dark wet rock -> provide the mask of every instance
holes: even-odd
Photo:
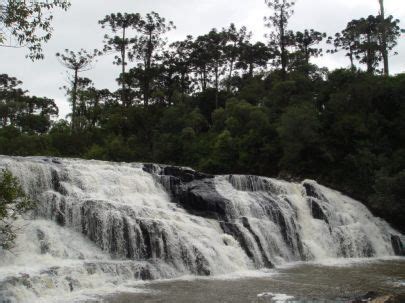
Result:
[[[50,248],[50,244],[49,243],[45,238],[45,234],[42,230],[38,229],[37,230],[37,237],[39,241],[41,254],[45,254],[49,252]]]
[[[169,176],[177,178],[182,182],[190,182],[196,180],[200,180],[210,178],[214,178],[214,176],[209,174],[198,172],[190,168],[182,167],[171,166],[151,164],[143,164],[143,170],[149,173],[158,175]]]
[[[58,164],[62,164],[62,162],[57,159],[53,158],[52,161],[53,163]]]
[[[317,201],[313,200],[315,199],[310,198],[309,201],[309,202],[311,205],[311,210],[313,218],[317,219],[322,220],[329,224],[328,218],[327,217],[324,212],[324,211]]]
[[[61,226],[65,226],[66,222],[65,211],[65,205],[64,200],[61,200],[59,204],[59,207],[55,207],[54,209],[55,219],[57,223]]]
[[[50,249],[50,247],[49,243],[43,240],[41,241],[40,242],[40,248],[41,254],[45,254],[49,253]]]
[[[45,238],[45,234],[42,230],[38,229],[37,230],[37,236],[38,240],[44,240]]]
[[[241,231],[240,228],[241,228],[238,224],[227,222],[221,221],[220,224],[221,227],[224,232],[225,233],[234,237],[239,243],[241,247],[245,252],[248,257],[254,261],[256,261],[254,257],[254,250],[252,246],[250,245],[249,240],[246,236],[246,234]],[[256,262],[256,267],[260,267],[262,265],[257,263]]]
[[[41,271],[40,273],[41,275],[56,276],[58,275],[58,271],[60,270],[60,267],[56,266],[52,266],[54,267],[51,267],[46,270]]]
[[[388,303],[404,303],[405,301],[405,293],[400,294],[394,295],[389,299],[390,301],[385,302]]]
[[[245,175],[241,176],[237,175],[229,175],[228,180],[233,187],[238,190],[243,191],[255,192],[258,191],[277,192],[277,190],[271,182],[266,178],[254,175]]]
[[[207,260],[201,253],[197,253],[196,256],[196,261],[195,259],[197,272],[200,275],[204,276],[208,276],[212,273],[211,272],[209,268],[209,264]]]
[[[380,294],[374,291],[371,291],[364,295],[349,301],[351,303],[404,303],[405,301],[405,294],[398,294],[392,295],[394,294]]]
[[[55,191],[60,193],[63,194],[61,195],[66,194],[66,190],[64,188],[61,183],[62,179],[62,177],[56,169],[52,169],[51,173],[52,181],[52,186]]]
[[[205,217],[219,219],[226,219],[227,207],[231,202],[217,193],[213,180],[209,179],[205,179],[204,181],[192,182],[185,184],[181,184],[177,190],[177,195],[173,198],[182,206],[191,213]]]
[[[139,280],[153,280],[154,278],[151,272],[150,268],[146,267],[142,267],[139,271],[135,273],[135,277],[134,278]]]
[[[260,240],[259,236],[254,232],[250,225],[248,218],[244,217],[245,218],[242,218],[243,225],[251,234],[254,237],[255,241],[257,244],[261,253],[264,265],[264,267],[271,268],[275,267],[274,266],[270,260],[269,260]]]
[[[68,276],[66,277],[65,278],[68,283],[69,289],[72,292],[76,289],[80,287],[80,284],[78,280],[72,278]]]
[[[247,218],[238,218],[233,215],[233,203],[217,192],[213,176],[199,173],[187,168],[167,166],[160,166],[153,164],[148,164],[144,166],[144,170],[155,176],[158,180],[172,196],[173,200],[190,213],[195,215],[218,220],[224,233],[231,235],[238,241],[248,257],[254,260],[257,256],[254,255],[255,245],[259,248],[262,261],[255,260],[257,268],[266,267],[271,268],[273,265],[264,249],[259,236],[254,231]],[[289,246],[300,255],[302,255],[303,249],[296,226],[290,224],[284,216],[276,201],[271,196],[263,196],[261,201],[258,201],[270,220],[274,222],[279,228],[285,242]],[[265,191],[269,193],[278,192],[274,185],[268,179],[257,176],[246,176],[230,175],[228,181],[232,184],[235,189],[243,191]],[[252,237],[255,243],[250,243]],[[234,223],[239,220],[242,223]],[[292,204],[288,200],[286,203]]]
[[[160,166],[153,164],[144,164],[143,170],[152,174],[158,178],[158,180],[172,196],[174,201],[179,204],[188,211],[193,214],[209,218],[220,219],[226,219],[227,207],[230,202],[219,194],[216,190],[214,182],[214,176],[208,174],[197,172],[189,168],[169,166]]]
[[[323,195],[319,194],[314,185],[308,182],[303,182],[302,184],[305,189],[306,193],[307,196],[310,197],[318,199],[318,200],[327,201],[327,200]]]
[[[371,291],[363,295],[356,298],[349,302],[353,303],[357,303],[370,302],[375,299],[379,297],[379,295],[378,293],[374,291]]]
[[[392,246],[396,255],[399,256],[405,256],[405,249],[401,240],[399,236],[395,235],[391,235],[391,240]]]
[[[207,174],[195,171],[191,169],[187,168],[178,167],[170,166],[164,166],[162,169],[162,175],[171,176],[179,178],[182,182],[190,182],[195,180],[210,179],[214,178],[214,176],[212,175]]]

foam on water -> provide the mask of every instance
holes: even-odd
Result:
[[[307,180],[301,183],[291,183],[269,178],[254,177],[256,182],[252,182],[251,176],[219,176],[217,180],[217,190],[223,196],[232,201],[231,217],[237,222],[241,217],[247,223],[238,223],[249,227],[260,240],[261,245],[267,257],[275,264],[281,265],[286,262],[318,260],[325,260],[337,258],[355,258],[393,256],[394,252],[391,241],[391,235],[397,235],[403,237],[382,220],[373,216],[364,205],[338,192],[320,185],[313,181]],[[320,213],[317,218],[314,214],[314,210]],[[255,253],[260,254],[257,248]]]
[[[259,303],[261,298],[270,298],[272,303],[282,303],[287,302],[293,299],[295,297],[284,294],[276,294],[269,292],[264,292],[266,293],[261,293],[256,296],[259,298]]]
[[[0,168],[7,168],[18,178],[27,194],[38,202],[38,209],[28,217],[17,222],[20,227],[15,247],[12,252],[0,251],[0,298],[14,302],[72,302],[110,293],[145,291],[139,289],[136,281],[174,278],[191,279],[197,275],[207,275],[225,279],[271,275],[272,271],[263,269],[272,265],[295,264],[290,262],[310,261],[331,263],[338,258],[348,257],[355,258],[394,256],[391,236],[404,238],[385,222],[373,216],[362,204],[312,181],[305,181],[301,184],[251,176],[218,176],[214,178],[215,190],[227,205],[224,218],[217,219],[191,214],[178,204],[153,175],[144,171],[142,164],[133,164],[65,159],[0,157]]]

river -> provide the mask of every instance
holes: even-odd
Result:
[[[317,303],[347,302],[352,299],[373,291],[381,295],[400,294],[405,294],[405,258],[396,258],[395,259],[345,260],[331,260],[315,263],[297,263],[266,272],[252,272],[221,276],[216,278],[204,278],[186,277],[174,280],[166,280],[143,283],[133,285],[135,293],[125,293],[109,295],[102,298],[96,296],[93,300],[87,300],[86,302],[124,303],[131,302],[156,303],[160,302],[171,303],[206,303],[226,302],[233,303],[268,303],[272,302]]]

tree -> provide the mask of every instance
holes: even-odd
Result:
[[[215,95],[215,108],[218,108],[219,104],[219,94],[222,81],[224,75],[228,74],[225,78],[225,82],[228,92],[230,91],[231,77],[236,65],[236,61],[239,56],[239,51],[237,45],[246,40],[248,35],[245,28],[241,28],[241,30],[237,31],[233,24],[229,29],[223,29],[221,32],[214,28],[210,30],[208,34],[197,37],[192,46],[191,60],[196,76],[197,82],[200,82],[201,91],[205,93],[210,84],[213,86]]]
[[[215,108],[218,108],[219,89],[220,81],[220,77],[224,72],[224,70],[221,70],[221,66],[224,64],[225,58],[225,46],[227,42],[227,35],[223,32],[219,32],[215,29],[213,29],[204,37],[206,40],[209,54],[210,62],[214,76],[215,100]]]
[[[99,55],[99,51],[94,50],[93,54],[87,52],[86,50],[82,49],[80,51],[76,52],[67,49],[62,53],[57,53],[56,55],[62,65],[69,69],[73,71],[73,77],[70,81],[72,86],[71,89],[67,90],[70,95],[72,104],[72,130],[76,130],[76,119],[77,111],[76,113],[77,99],[77,92],[79,76],[79,73],[90,70],[95,56]]]
[[[180,83],[179,83],[181,94],[182,102],[186,101],[185,100],[185,93],[189,90],[190,84],[190,79],[189,74],[191,71],[191,56],[193,49],[193,40],[192,36],[187,36],[186,40],[176,42],[170,45],[173,50],[176,69],[176,70],[179,75],[180,79],[179,78]]]
[[[265,26],[275,30],[266,36],[270,39],[270,44],[276,49],[276,53],[279,57],[279,62],[281,65],[281,69],[284,78],[286,74],[288,62],[288,47],[290,46],[290,42],[288,40],[287,30],[288,22],[289,18],[293,15],[294,11],[293,8],[296,2],[289,0],[265,0],[265,2],[269,8],[273,10],[273,15],[265,18]]]
[[[307,29],[302,32],[298,31],[291,37],[291,40],[294,41],[296,50],[297,50],[295,55],[302,58],[304,62],[303,63],[307,66],[309,65],[311,57],[317,57],[322,56],[323,49],[316,47],[319,43],[321,43],[324,38],[326,38],[326,33],[323,33],[313,30],[314,29],[308,30]]]
[[[226,80],[226,84],[227,92],[230,92],[231,88],[231,82],[234,70],[237,65],[237,60],[240,56],[241,46],[246,45],[249,41],[251,37],[252,33],[247,31],[247,28],[244,26],[238,30],[232,22],[228,29],[223,28],[222,32],[224,33],[226,40],[225,39],[224,54],[225,60],[229,62],[227,67],[228,71],[228,76]]]
[[[297,174],[307,173],[313,169],[313,163],[316,162],[316,155],[319,154],[320,128],[320,124],[317,111],[314,105],[309,102],[302,102],[302,103],[288,107],[285,112],[280,117],[277,130],[281,139],[283,150],[283,157],[281,160],[281,166]],[[300,162],[299,166],[295,165]]]
[[[385,25],[385,15],[384,0],[379,0],[380,11],[379,13],[381,22],[382,20],[381,29],[381,48],[383,59],[384,69],[384,73],[387,77],[389,74],[389,63],[387,45],[387,35]]]
[[[137,37],[128,38],[129,30],[137,29],[141,21],[141,16],[138,14],[117,13],[108,15],[103,19],[99,21],[103,29],[108,28],[114,34],[112,35],[105,34],[104,39],[104,52],[106,53],[115,52],[120,54],[115,56],[114,60],[114,64],[121,66],[121,98],[124,105],[129,107],[130,103],[128,99],[128,94],[125,80],[123,78],[125,77],[127,62],[127,58],[130,59],[134,56],[132,46],[137,43]]]
[[[5,0],[0,0],[0,47],[27,47],[29,52],[27,56],[32,60],[40,59],[44,59],[42,44],[48,42],[52,35],[53,29],[51,25],[53,15],[48,13],[53,9],[58,8],[66,11],[70,5],[69,1],[65,0],[37,1],[27,1]]]
[[[195,40],[192,45],[192,51],[190,55],[190,60],[198,82],[200,83],[199,86],[201,91],[204,92],[207,90],[209,84],[210,62],[210,56],[207,39],[202,36],[198,36]]]
[[[394,49],[397,44],[397,40],[400,34],[399,20],[394,20],[392,16],[390,16],[383,21],[381,16],[373,16],[371,15],[366,18],[363,18],[350,21],[342,32],[336,34],[334,39],[331,37],[328,38],[328,43],[334,43],[335,49],[328,52],[335,53],[340,49],[346,50],[351,62],[352,69],[354,69],[354,60],[357,59],[361,63],[365,64],[369,73],[373,73],[385,56],[384,54]],[[389,70],[384,67],[384,71]]]
[[[385,18],[383,5],[380,14],[378,17],[379,23],[377,27],[379,38],[380,51],[382,56],[383,62],[383,67],[384,75],[387,76],[389,75],[389,53],[394,49],[397,44],[398,37],[400,36],[401,32],[399,25],[399,20],[392,17],[394,16],[389,16]]]
[[[21,131],[27,133],[35,133],[44,134],[50,129],[51,125],[51,117],[56,117],[58,114],[58,108],[56,105],[54,100],[44,97],[29,96],[25,96],[21,99],[22,107],[17,117],[17,124]]]
[[[239,59],[237,64],[237,68],[240,68],[244,70],[247,70],[247,74],[249,78],[253,78],[255,68],[260,67],[266,67],[270,59],[274,57],[273,51],[262,42],[256,42],[254,45],[248,42],[241,45],[240,44]]]
[[[133,47],[134,55],[134,59],[141,61],[138,67],[142,73],[142,88],[144,105],[148,107],[151,96],[151,86],[154,75],[154,65],[157,53],[163,49],[167,42],[167,41],[164,35],[176,27],[172,21],[168,22],[156,12],[149,13],[137,23],[136,28],[139,35],[137,40]]]
[[[2,170],[0,173],[0,247],[3,249],[11,249],[13,245],[16,235],[15,228],[12,223],[21,215],[32,209],[34,206],[33,202],[27,198],[17,179],[7,170]]]
[[[345,55],[349,58],[351,70],[354,71],[355,67],[354,61],[356,58],[355,52],[358,42],[358,36],[355,22],[349,22],[344,30],[340,33],[336,33],[334,37],[328,37],[327,44],[333,44],[334,47],[335,48],[327,51],[329,53],[336,53],[340,50],[346,51]]]
[[[366,64],[367,68],[367,72],[373,73],[375,69],[378,65],[381,60],[381,56],[379,52],[380,48],[379,46],[378,33],[378,19],[374,16],[370,15],[367,19],[363,18],[354,21],[357,25],[357,32],[359,36],[359,42],[357,46],[357,50],[356,54],[360,60],[360,63]]]
[[[25,133],[44,133],[48,131],[51,125],[51,117],[58,115],[58,109],[54,101],[54,100],[48,98],[32,96],[27,95],[27,91],[25,91],[19,87],[23,83],[15,78],[2,73],[0,76],[0,127],[6,127],[10,126],[16,128]]]
[[[1,119],[0,124],[3,128],[9,125],[15,125],[17,120],[16,116],[18,111],[18,101],[24,96],[26,92],[17,86],[22,85],[22,82],[13,77],[10,77],[6,74],[0,74],[0,117]]]

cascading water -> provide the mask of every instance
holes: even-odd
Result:
[[[170,278],[190,274],[201,275],[214,275],[270,267],[292,261],[347,257],[373,257],[391,256],[401,252],[403,236],[375,217],[360,203],[311,181],[305,181],[300,184],[252,176],[212,176],[198,173],[190,169],[148,164],[126,164],[78,160],[39,158],[0,157],[0,168],[7,168],[16,176],[29,196],[38,202],[38,207],[30,218],[21,219],[16,223],[20,226],[16,246],[12,252],[0,251],[0,302],[40,302],[58,301],[62,297],[71,302],[81,296],[125,288],[130,280]]]

